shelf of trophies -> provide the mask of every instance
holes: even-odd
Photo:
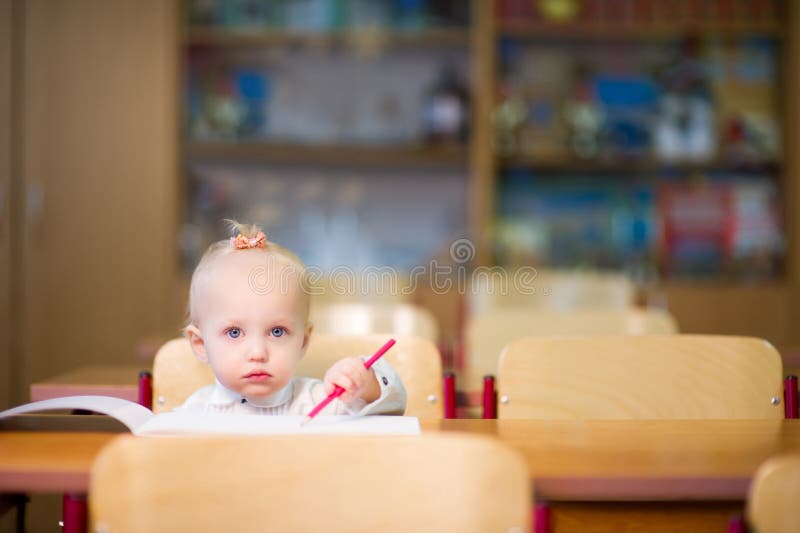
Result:
[[[469,31],[464,28],[450,28],[384,31],[379,28],[364,28],[353,30],[308,31],[260,28],[241,28],[233,29],[210,26],[193,26],[187,30],[184,36],[184,44],[198,46],[242,47],[269,46],[304,47],[321,49],[330,48],[352,48],[358,50],[388,48],[466,47],[469,43]]]
[[[658,40],[679,38],[689,34],[701,34],[706,37],[748,37],[754,35],[777,37],[783,36],[783,3],[772,0],[673,0],[669,1],[651,0],[547,0],[536,2],[517,0],[495,0],[496,32],[501,37],[528,39],[611,40]]]
[[[408,144],[404,145],[388,144],[375,145],[363,144],[310,144],[297,142],[263,141],[246,140],[242,141],[195,141],[184,143],[184,156],[192,160],[235,162],[369,167],[438,168],[464,167],[467,163],[467,151],[464,145],[452,143],[448,144]]]
[[[470,56],[469,0],[397,2],[390,0],[313,0],[305,1],[223,0],[188,1],[183,36],[184,78],[184,128],[182,152],[186,160],[232,163],[324,165],[360,167],[465,168],[467,161],[469,99],[467,85]]]
[[[525,168],[541,172],[567,173],[576,172],[595,174],[640,175],[656,175],[660,173],[666,173],[690,176],[705,172],[730,172],[764,174],[774,176],[781,172],[781,160],[762,160],[758,159],[737,161],[720,158],[704,161],[662,161],[652,157],[625,159],[609,157],[600,157],[596,159],[582,159],[575,157],[553,157],[527,156],[523,154],[497,157],[497,161],[499,169]]]
[[[534,263],[554,266],[628,270],[649,279],[694,280],[706,283],[777,282],[784,280],[788,230],[787,169],[783,147],[788,146],[783,115],[786,75],[783,54],[789,27],[781,18],[784,4],[770,0],[743,2],[722,0],[661,2],[642,0],[540,1],[495,0],[485,48],[492,49],[490,77],[481,98],[490,103],[491,153],[483,169],[495,196],[493,217],[495,260],[502,264]],[[619,38],[642,39],[634,46],[619,42]]]

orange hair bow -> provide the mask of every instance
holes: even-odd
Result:
[[[239,233],[236,237],[231,237],[231,243],[234,248],[238,250],[256,248],[266,248],[266,236],[263,232],[259,231],[255,237],[249,238]]]

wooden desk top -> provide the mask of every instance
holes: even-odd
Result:
[[[30,401],[37,401],[59,397],[74,395],[103,395],[117,397],[136,402],[138,398],[138,376],[140,371],[148,368],[146,364],[140,365],[98,365],[82,367],[30,384]]]
[[[759,464],[769,456],[792,449],[800,451],[800,421],[622,421],[422,420],[423,431],[459,431],[496,437],[521,452],[528,464],[537,497],[555,501],[677,501],[744,500],[750,478]],[[0,433],[0,492],[35,492],[86,491],[92,461],[102,446],[115,437],[115,433],[55,433],[7,431]]]
[[[744,500],[751,477],[760,463],[770,456],[789,450],[800,450],[800,420],[703,421],[564,421],[496,420],[445,420],[440,423],[443,430],[495,436],[522,453],[527,462],[537,496],[550,500],[587,501],[618,500],[626,501],[647,500]]]

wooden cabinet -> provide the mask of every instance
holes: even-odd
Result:
[[[0,410],[10,406],[10,392],[13,386],[11,370],[10,347],[11,315],[10,311],[11,299],[10,293],[11,253],[10,211],[11,177],[12,170],[11,157],[11,133],[12,129],[11,114],[11,87],[12,83],[11,66],[12,36],[12,0],[0,0],[0,287],[0,360]]]
[[[173,303],[178,267],[174,251],[177,201],[177,31],[178,3],[174,0],[68,1],[31,0],[12,3],[19,13],[20,48],[15,51],[13,108],[18,109],[19,123],[15,125],[15,186],[23,192],[25,211],[15,220],[14,235],[22,243],[15,249],[13,278],[22,301],[16,302],[12,383],[14,404],[27,400],[28,383],[83,364],[135,362],[134,347],[138,340],[173,323],[177,332],[180,318]],[[0,105],[5,105],[7,76],[0,76]],[[1,136],[0,151],[7,148]],[[3,40],[10,33],[0,31]]]

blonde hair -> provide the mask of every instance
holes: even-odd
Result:
[[[310,306],[310,293],[307,270],[301,259],[294,253],[288,249],[276,243],[266,240],[263,247],[256,247],[243,250],[237,249],[232,243],[230,239],[225,239],[213,243],[207,248],[193,272],[189,292],[188,313],[187,325],[194,323],[196,317],[195,305],[198,280],[213,262],[217,259],[233,253],[240,253],[254,251],[277,257],[287,262],[296,269],[302,294],[306,296],[306,315]],[[248,239],[255,239],[263,230],[255,224],[243,224],[235,220],[225,219],[224,221],[234,236],[240,235]]]

